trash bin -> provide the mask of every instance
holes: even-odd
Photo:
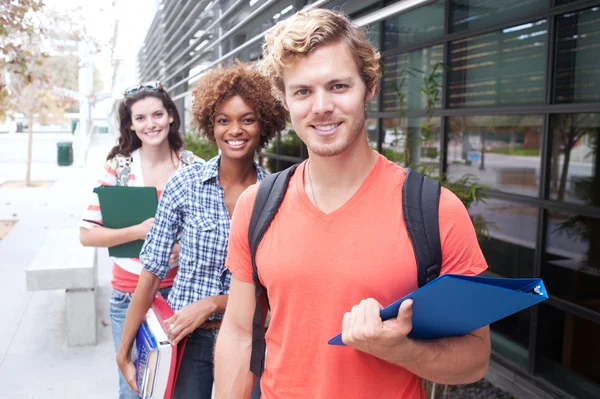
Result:
[[[70,166],[73,162],[73,153],[72,142],[57,142],[57,162],[59,166]]]

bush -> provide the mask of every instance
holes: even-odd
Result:
[[[211,142],[205,138],[193,133],[189,133],[185,135],[185,148],[204,160],[208,160],[214,157],[218,154],[218,148],[215,143]]]
[[[395,163],[399,163],[404,162],[404,153],[399,151],[396,151],[390,148],[382,148],[382,154],[389,160]]]
[[[280,150],[278,155],[282,155],[296,157],[300,157],[302,147],[304,147],[304,154],[308,155],[305,145],[299,138],[294,130],[290,128],[287,132],[281,134]],[[276,165],[277,160],[274,158],[268,157],[266,161],[266,168],[272,173],[277,172]],[[275,137],[271,142],[264,152],[272,154],[277,154],[277,142]],[[283,170],[295,164],[295,162],[280,160],[280,170]]]

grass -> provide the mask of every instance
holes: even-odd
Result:
[[[540,156],[540,150],[536,148],[518,148],[512,149],[506,148],[495,148],[486,150],[487,153],[507,155],[528,156]]]

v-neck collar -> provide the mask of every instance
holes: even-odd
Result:
[[[329,213],[325,213],[315,206],[308,196],[305,190],[304,172],[307,161],[302,162],[297,169],[295,173],[295,186],[298,197],[301,202],[309,212],[326,224],[329,224],[339,217],[360,200],[375,181],[381,172],[383,165],[383,156],[379,155],[376,163],[365,180],[354,194],[342,205],[340,207]]]

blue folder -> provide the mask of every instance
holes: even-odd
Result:
[[[414,339],[434,339],[444,337],[461,336],[548,299],[548,295],[542,280],[538,278],[498,278],[447,274],[438,278],[381,310],[382,321],[397,317],[400,304],[407,299],[413,299],[413,314],[412,319],[413,327],[408,336]],[[344,345],[340,334],[328,341],[332,345]]]

